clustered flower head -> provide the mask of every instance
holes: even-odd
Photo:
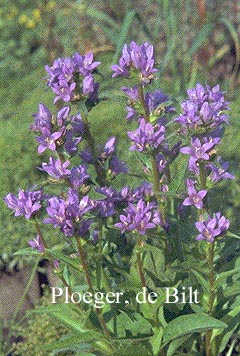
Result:
[[[140,152],[145,151],[149,148],[152,149],[156,149],[164,142],[165,138],[165,127],[159,124],[155,125],[150,124],[152,123],[146,122],[144,118],[139,119],[139,126],[136,130],[132,132],[128,132],[128,136],[134,144],[130,147],[130,150],[136,150]]]
[[[122,56],[120,57],[119,64],[111,67],[114,72],[112,76],[115,77],[121,76],[124,77],[130,77],[133,72],[137,73],[141,82],[146,83],[150,83],[153,77],[153,74],[158,70],[154,66],[154,47],[146,42],[139,46],[133,40],[129,45],[125,44],[122,51]]]
[[[155,229],[160,226],[167,231],[170,225],[160,208],[159,199],[167,207],[168,191],[171,183],[170,164],[181,154],[189,156],[189,177],[186,181],[187,193],[183,201],[183,206],[193,206],[199,210],[200,219],[195,225],[199,232],[197,239],[211,242],[225,234],[229,226],[229,221],[219,212],[212,216],[207,212],[205,204],[208,196],[207,182],[216,183],[224,179],[234,179],[227,171],[229,165],[216,156],[217,146],[221,143],[222,125],[229,122],[225,112],[229,108],[218,85],[212,88],[198,84],[195,89],[187,90],[189,99],[182,102],[182,113],[174,122],[181,124],[181,133],[191,133],[191,143],[185,146],[175,140],[173,145],[169,143],[167,134],[168,124],[166,114],[175,112],[168,97],[160,90],[146,91],[156,72],[153,46],[146,42],[140,45],[132,42],[125,45],[118,65],[112,65],[113,77],[124,77],[136,79],[136,85],[131,88],[122,88],[128,99],[127,114],[127,121],[137,121],[139,127],[127,133],[132,143],[129,151],[137,151],[138,155],[143,157],[143,172],[152,178],[152,183],[144,182],[136,188],[125,186],[118,191],[109,185],[119,173],[128,173],[129,170],[125,162],[121,161],[116,154],[116,137],[112,136],[102,145],[97,146],[91,136],[90,127],[85,116],[83,120],[80,112],[72,114],[70,106],[63,106],[54,116],[44,104],[39,104],[38,112],[33,115],[34,121],[30,128],[37,134],[38,153],[51,152],[48,162],[43,162],[39,169],[51,177],[48,182],[60,182],[64,187],[60,193],[43,194],[43,190],[31,191],[19,190],[18,196],[9,193],[4,199],[8,207],[13,210],[16,217],[21,215],[28,219],[36,218],[45,212],[44,224],[49,224],[58,229],[67,237],[79,236],[97,243],[99,236],[99,221],[107,225],[108,220],[123,233],[136,233],[142,236],[148,234],[148,230]],[[80,101],[89,109],[88,103],[98,103],[98,84],[94,80],[94,74],[100,63],[94,61],[92,52],[82,56],[76,52],[72,57],[56,59],[51,67],[47,66],[48,84],[56,95],[54,103],[61,101],[65,102]],[[29,245],[42,253],[45,248],[39,230],[36,238],[29,241]],[[95,169],[96,178],[91,174]],[[102,176],[99,180],[99,171]]]
[[[202,190],[197,192],[197,191],[195,188],[195,183],[193,180],[189,179],[187,179],[186,182],[188,194],[188,197],[183,201],[183,205],[187,206],[192,205],[196,207],[198,209],[202,209],[203,207],[203,200],[204,198],[207,194],[207,190]]]
[[[218,85],[212,88],[208,86],[204,87],[198,83],[195,88],[187,91],[189,99],[182,103],[182,107],[183,113],[175,120],[183,127],[193,130],[190,146],[182,147],[180,152],[189,156],[188,169],[195,176],[195,180],[189,179],[186,180],[188,195],[183,202],[184,206],[191,205],[204,212],[208,212],[204,202],[207,195],[207,186],[208,180],[216,183],[224,179],[234,179],[233,175],[227,172],[228,162],[222,162],[221,157],[216,155],[217,151],[217,147],[221,142],[222,129],[224,124],[228,124],[228,116],[223,112],[229,109],[223,94],[219,89]],[[196,240],[205,240],[209,242],[214,242],[215,238],[225,233],[229,226],[229,222],[223,215],[220,219],[220,213],[215,213],[213,219],[208,213],[208,218],[195,224],[197,228],[201,233]],[[197,181],[201,190],[197,192],[195,185]]]
[[[32,217],[41,209],[43,197],[42,190],[34,191],[24,191],[20,189],[19,188],[18,196],[13,195],[12,193],[8,193],[4,199],[5,202],[9,208],[15,212],[15,216],[23,216],[27,219],[30,219]]]
[[[63,149],[71,156],[76,155],[78,150],[78,145],[82,140],[84,132],[84,123],[79,112],[77,115],[70,115],[71,111],[70,107],[65,106],[57,112],[56,116],[52,115],[48,108],[43,104],[41,102],[37,113],[33,115],[35,122],[30,126],[31,130],[37,133],[36,141],[38,142],[38,153],[43,153],[45,150],[58,151],[58,149]]]
[[[81,225],[85,220],[82,221],[84,215],[93,208],[93,204],[89,197],[85,196],[81,199],[79,199],[79,195],[77,191],[71,188],[68,191],[66,199],[54,196],[48,199],[48,206],[46,210],[49,217],[44,220],[44,223],[48,224],[52,224],[55,228],[59,227],[62,232],[67,236],[72,236],[75,234],[79,234],[79,229]]]
[[[164,115],[164,114],[173,112],[175,111],[174,107],[170,104],[170,98],[160,90],[156,90],[152,92],[148,92],[144,93],[144,102],[147,110],[149,114],[150,121],[156,121]],[[143,109],[141,108],[140,101],[138,86],[132,87],[134,88],[122,87],[123,92],[125,93],[128,99],[128,104],[126,108],[127,110],[127,114],[126,119],[129,121],[136,120],[144,116]]]
[[[209,216],[206,220],[197,222],[195,224],[196,227],[200,233],[197,237],[196,240],[205,240],[209,242],[214,242],[215,238],[218,237],[222,236],[228,229],[230,224],[229,220],[223,216],[222,217],[220,212],[218,212],[213,215],[213,217]]]
[[[150,202],[146,203],[141,198],[136,205],[129,203],[128,207],[125,210],[125,215],[120,215],[120,222],[115,224],[115,227],[120,228],[123,233],[129,231],[133,232],[134,231],[141,235],[145,235],[148,229],[152,229],[157,226],[162,224],[160,215],[155,204]]]
[[[204,87],[198,83],[195,88],[187,90],[187,92],[189,99],[182,102],[182,109],[183,113],[178,117],[177,117],[175,121],[188,128],[195,129],[203,127],[205,130],[209,128],[211,129],[216,128],[220,125],[224,123],[228,123],[228,115],[224,112],[229,109],[228,104],[225,100],[224,93],[220,91],[219,84],[212,88],[209,86]]]
[[[53,91],[56,95],[54,102],[61,100],[68,102],[72,100],[79,100],[82,96],[88,100],[93,102],[97,102],[98,90],[99,84],[94,82],[94,78],[93,73],[101,62],[93,62],[93,54],[89,53],[83,56],[76,52],[72,57],[60,58],[54,61],[53,65],[51,67],[47,66],[45,67],[48,74],[48,85]]]

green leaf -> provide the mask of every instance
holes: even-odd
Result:
[[[147,285],[152,289],[155,290],[155,286],[158,280],[161,280],[163,273],[164,275],[165,269],[165,257],[163,251],[158,248],[154,246],[149,245],[145,245],[144,250],[143,267],[145,272]]]
[[[208,293],[209,291],[209,285],[207,281],[205,279],[200,273],[195,270],[191,269],[191,272],[195,277],[202,287],[204,291]]]
[[[227,235],[225,235],[231,237],[235,238],[240,239],[240,236],[236,235],[236,234],[229,231],[227,231]]]
[[[206,23],[208,24],[204,25],[200,32],[197,35],[194,40],[190,49],[189,50],[190,55],[193,55],[206,41],[212,33],[214,26],[212,23]]]
[[[159,353],[162,341],[163,332],[163,328],[159,327],[160,328],[154,328],[153,327],[154,335],[149,338],[152,347],[153,353],[154,355],[158,355]]]
[[[80,261],[76,258],[73,258],[65,255],[58,251],[51,249],[46,249],[46,252],[50,254],[52,256],[60,261],[65,263],[70,267],[78,271],[81,271],[80,265]]]
[[[88,342],[92,341],[96,339],[98,340],[104,337],[103,336],[103,335],[99,333],[94,331],[88,330],[87,332],[76,335],[72,335],[59,340],[59,341],[49,344],[43,347],[44,350],[49,351],[67,351],[74,350],[76,346],[77,346],[84,342]]]
[[[83,334],[84,333],[88,333],[89,331],[85,329],[84,329],[83,325],[85,321],[77,311],[75,306],[70,303],[68,304],[54,304],[44,307],[38,308],[30,312],[31,313],[45,313],[64,324],[64,325],[75,332]]]
[[[130,10],[125,16],[122,25],[120,33],[118,37],[117,47],[114,55],[112,61],[114,63],[116,63],[121,52],[123,46],[126,41],[129,30],[134,18],[136,14],[136,11],[134,10]]]
[[[184,336],[172,341],[169,346],[168,350],[167,351],[167,356],[174,356],[176,350],[192,336],[190,335],[186,335]]]
[[[229,288],[224,288],[223,293],[225,298],[227,298],[231,297],[235,295],[239,295],[240,293],[240,281],[237,281],[236,283],[235,281],[233,285],[228,287]]]
[[[24,248],[17,251],[12,255],[17,256],[40,256],[44,254],[42,254],[35,249],[34,249],[30,247],[28,248]]]
[[[117,356],[121,356],[125,355],[130,356],[153,356],[152,352],[150,351],[148,346],[143,344],[144,343],[131,343],[131,344],[121,348],[112,355]]]
[[[143,317],[140,314],[136,313],[129,312],[129,313],[124,310],[120,310],[120,314],[117,318],[117,324],[119,324],[120,323],[125,330],[130,332],[134,336],[141,334],[150,334],[151,332],[151,327],[152,327],[149,321],[148,321]]]
[[[185,174],[187,170],[188,163],[189,157],[187,156],[179,156],[176,160],[175,162],[177,166],[175,171],[176,173],[172,181],[169,186],[169,192],[173,194],[176,194],[179,189],[181,185],[184,180]]]
[[[202,332],[211,329],[222,329],[228,327],[225,323],[214,318],[206,314],[189,314],[180,316],[169,322],[167,326],[164,331],[163,338],[163,342],[165,345],[171,341],[183,336],[197,332]]]
[[[221,272],[221,273],[217,275],[216,282],[216,286],[220,286],[226,283],[226,280],[227,278],[232,276],[232,275],[240,272],[240,269],[238,268],[234,269],[224,272]]]
[[[238,305],[237,307],[232,310],[226,315],[222,318],[221,317],[221,321],[222,321],[228,325],[226,329],[225,328],[224,333],[220,333],[219,330],[214,330],[212,337],[212,339],[216,338],[216,343],[218,352],[216,354],[220,354],[226,347],[230,339],[234,332],[240,324],[240,309]]]

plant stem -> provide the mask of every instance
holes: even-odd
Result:
[[[214,254],[215,244],[214,242],[212,243],[208,243],[208,252],[207,250],[208,256],[207,256],[209,271],[209,287],[208,306],[208,314],[212,316],[215,296],[215,286],[214,265]],[[204,163],[200,163],[199,169],[200,171],[200,188],[205,190],[206,188],[206,175],[205,170]],[[212,356],[211,342],[212,330],[207,330],[205,344],[206,342],[206,356]],[[208,209],[208,204],[206,199],[204,209],[202,209],[202,212],[206,211],[207,213]]]
[[[144,242],[142,240],[140,236],[138,236],[137,245],[137,252],[136,254],[137,258],[137,262],[139,274],[142,288],[146,288],[146,283],[144,275],[142,260],[142,250],[141,252],[143,245],[144,247]]]
[[[208,314],[212,316],[215,296],[215,286],[214,267],[214,250],[215,246],[213,241],[213,243],[209,243],[208,250],[208,254],[209,274],[209,290],[208,309]],[[211,347],[211,342],[212,330],[208,330],[206,333],[206,356],[212,356]]]
[[[153,177],[153,181],[154,193],[157,199],[158,204],[161,215],[163,226],[166,223],[165,210],[164,204],[159,196],[160,186],[160,179],[157,165],[156,156],[155,152],[153,150],[151,153],[151,164]],[[144,97],[143,85],[139,83],[138,88],[138,92],[140,99],[141,104],[143,109],[144,109],[144,118],[146,122],[150,122],[149,113],[149,111],[146,105]]]
[[[82,241],[80,237],[75,237],[77,245],[78,252],[80,257],[82,269],[83,269],[87,283],[89,287],[90,292],[94,295],[94,290],[93,285],[89,271],[85,252],[82,246]],[[105,336],[109,339],[110,337],[110,333],[104,320],[100,310],[97,308],[95,308],[99,322],[104,332]]]

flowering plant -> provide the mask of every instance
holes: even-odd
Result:
[[[56,343],[46,346],[46,350],[84,350],[96,355],[121,355],[126,352],[132,355],[182,355],[185,350],[196,355],[216,356],[225,349],[233,333],[239,325],[237,303],[239,293],[233,287],[239,272],[234,259],[227,272],[221,271],[226,254],[220,252],[227,249],[229,238],[235,236],[229,231],[230,221],[219,211],[214,209],[214,189],[218,183],[235,177],[227,171],[228,163],[222,161],[218,154],[225,125],[229,124],[228,118],[229,105],[218,85],[213,88],[199,84],[193,89],[187,91],[188,99],[181,103],[181,112],[177,113],[172,100],[160,90],[149,90],[157,75],[153,46],[147,43],[140,45],[133,42],[123,48],[119,64],[112,66],[113,78],[127,78],[132,87],[122,87],[127,103],[126,119],[132,128],[127,134],[131,144],[129,149],[137,158],[139,172],[118,157],[117,150],[117,137],[111,136],[103,145],[97,145],[89,118],[89,112],[107,98],[101,96],[99,85],[95,80],[100,62],[95,62],[92,53],[82,56],[76,52],[72,57],[56,59],[52,66],[46,66],[48,85],[55,95],[54,102],[59,110],[54,114],[41,102],[30,129],[36,134],[38,153],[49,152],[49,162],[43,162],[39,168],[48,178],[40,188],[37,184],[33,189],[19,190],[18,196],[8,193],[5,198],[6,203],[16,216],[23,216],[36,227],[36,237],[29,241],[30,247],[16,253],[38,256],[49,260],[59,278],[59,287],[52,287],[52,305],[40,309],[69,327],[69,335]],[[61,232],[60,242],[56,247],[44,232],[46,224]],[[232,288],[232,292],[225,292],[225,286]]]

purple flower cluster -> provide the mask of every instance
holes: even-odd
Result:
[[[169,104],[169,97],[160,90],[156,90],[152,92],[146,92],[144,95],[144,99],[145,105],[149,114],[150,121],[156,121],[166,113],[173,112],[175,111],[174,107]],[[139,95],[138,86],[134,86],[133,88],[123,87],[122,89],[127,96],[129,101],[127,108],[127,114],[126,119],[129,121],[136,120],[144,116],[140,103],[140,99]]]
[[[70,188],[68,191],[67,197],[66,199],[60,198],[55,196],[48,199],[48,206],[46,210],[49,217],[44,220],[44,223],[51,224],[56,228],[58,227],[66,236],[72,236],[75,234],[79,234],[82,228],[82,224],[86,224],[86,220],[83,220],[83,216],[88,212],[94,207],[92,202],[88,196],[84,196],[80,201],[78,192],[75,190]]]
[[[139,46],[133,40],[129,45],[125,44],[122,51],[122,55],[119,60],[119,64],[111,67],[114,72],[112,76],[115,77],[121,76],[124,77],[130,77],[133,71],[140,75],[139,76],[140,81],[144,83],[150,83],[153,77],[153,74],[158,70],[154,66],[154,50],[153,46],[146,42]]]
[[[60,147],[64,148],[67,153],[71,156],[75,155],[77,152],[77,145],[81,142],[84,131],[84,124],[80,114],[70,116],[71,109],[67,106],[65,106],[57,113],[56,117],[52,115],[48,108],[43,104],[39,104],[39,109],[37,113],[33,115],[35,121],[30,127],[33,131],[38,133],[41,135],[36,137],[36,140],[39,144],[38,153],[41,153],[48,149],[52,151],[57,151]]]
[[[198,84],[194,89],[188,90],[188,99],[182,103],[182,114],[175,120],[181,127],[182,132],[191,133],[191,144],[184,146],[173,137],[171,148],[168,140],[167,129],[172,122],[167,123],[167,114],[175,111],[168,97],[159,90],[147,92],[146,88],[151,82],[157,70],[154,63],[154,50],[152,45],[145,43],[138,45],[134,42],[125,45],[118,65],[112,65],[113,77],[124,77],[136,79],[136,85],[131,88],[122,88],[128,99],[127,120],[139,122],[136,130],[127,132],[132,144],[129,150],[143,153],[144,172],[151,177],[154,184],[145,182],[137,188],[126,186],[119,190],[109,186],[117,174],[129,172],[126,163],[120,160],[116,154],[116,136],[110,137],[104,145],[96,147],[87,119],[83,120],[80,113],[72,115],[70,106],[63,106],[54,116],[44,104],[39,104],[38,112],[33,115],[35,120],[30,129],[37,133],[38,153],[52,151],[48,162],[43,162],[40,169],[62,184],[61,194],[43,195],[42,190],[28,191],[19,190],[18,197],[10,193],[4,199],[8,207],[13,210],[16,216],[22,215],[27,219],[34,217],[45,205],[47,217],[42,221],[59,229],[66,237],[79,236],[84,238],[89,237],[96,243],[100,233],[99,227],[104,222],[107,227],[108,221],[123,233],[131,232],[143,235],[160,226],[167,231],[169,224],[165,215],[168,208],[168,191],[171,181],[171,164],[179,154],[189,155],[189,164],[190,178],[186,180],[187,194],[184,198],[182,206],[193,206],[199,210],[199,220],[195,225],[199,232],[197,239],[211,242],[225,234],[229,226],[229,221],[218,212],[212,216],[207,213],[207,185],[209,181],[216,183],[224,179],[234,179],[227,171],[229,165],[216,156],[216,147],[221,141],[221,132],[223,124],[228,123],[228,117],[224,112],[229,108],[218,85],[212,88]],[[81,100],[85,102],[84,116],[91,103],[98,103],[98,84],[94,82],[94,74],[100,62],[94,62],[92,52],[85,55],[75,53],[72,57],[58,58],[51,67],[47,66],[48,84],[56,95],[54,101],[72,102]],[[29,242],[30,246],[42,253],[45,245],[38,230],[37,237]],[[84,149],[79,152],[79,145],[86,144]],[[90,173],[95,169],[96,175],[95,180]],[[95,198],[100,194],[101,198]]]
[[[223,124],[228,122],[228,116],[222,112],[228,109],[228,103],[225,102],[223,94],[219,89],[218,85],[211,89],[208,85],[204,88],[201,84],[197,84],[196,88],[187,91],[189,100],[183,102],[182,106],[183,112],[176,120],[180,124],[185,127],[195,130],[191,138],[191,146],[181,147],[180,152],[190,156],[188,166],[191,173],[195,175],[196,180],[187,179],[186,183],[188,194],[187,198],[183,202],[183,206],[191,205],[206,212],[205,199],[207,195],[208,180],[216,183],[224,179],[233,179],[232,175],[226,171],[229,163],[221,161],[221,157],[216,156],[217,150],[216,146],[221,143],[221,133]],[[213,242],[215,238],[223,234],[229,228],[229,222],[224,216],[220,217],[220,213],[216,213],[213,218],[209,214],[208,218],[204,221],[201,213],[201,221],[196,223],[197,228],[201,234],[197,236],[197,240],[206,240],[209,242]],[[197,191],[195,187],[196,181],[202,190]],[[220,166],[220,168],[214,164],[214,159]]]
[[[13,195],[12,193],[8,193],[4,199],[4,200],[8,207],[14,211],[16,217],[19,216],[23,216],[27,219],[29,219],[35,215],[41,208],[42,206],[41,201],[42,203],[43,197],[42,190],[34,191],[24,191],[20,189],[19,188],[18,196]]]
[[[212,218],[210,215],[205,221],[200,221],[195,223],[196,228],[197,228],[200,233],[197,237],[196,240],[205,240],[209,242],[214,242],[215,238],[224,235],[224,234],[228,229],[230,224],[229,220],[223,216],[222,217],[220,212],[215,213]]]
[[[113,177],[121,173],[127,174],[126,173],[128,172],[128,168],[125,162],[120,160],[116,154],[115,155],[116,147],[116,137],[110,137],[98,157],[98,161],[102,163],[101,164],[106,166],[107,163],[109,165],[106,168],[109,174]]]
[[[165,138],[165,127],[159,124],[154,125],[154,127],[151,123],[147,122],[146,122],[144,118],[139,119],[139,126],[136,130],[132,132],[128,132],[128,136],[134,144],[130,147],[130,150],[136,150],[140,152],[146,151],[148,149],[156,149],[164,142]]]
[[[226,179],[234,179],[234,176],[228,172],[227,171],[229,164],[228,162],[223,162],[220,156],[218,156],[215,164],[211,162],[206,165],[206,169],[207,167],[210,171],[210,179],[211,181],[216,183]],[[221,167],[216,166],[216,164],[218,165]]]
[[[228,123],[228,116],[224,112],[225,110],[229,110],[228,103],[225,101],[223,92],[220,91],[219,84],[212,88],[209,86],[204,87],[200,84],[196,84],[196,88],[190,89],[187,92],[189,99],[182,102],[182,110],[183,112],[175,121],[186,127],[191,129],[195,129],[203,127],[206,129],[210,128],[211,129],[219,127],[222,123]]]
[[[190,155],[189,164],[189,169],[193,172],[197,174],[199,174],[199,163],[209,161],[211,157],[215,152],[214,148],[215,148],[216,145],[220,143],[220,138],[203,137],[201,140],[199,138],[195,138],[193,137],[191,141],[191,146],[184,147],[180,149],[181,153]]]
[[[48,85],[53,91],[56,95],[54,102],[61,100],[68,102],[72,100],[78,100],[82,98],[82,97],[93,102],[97,102],[98,90],[99,84],[94,82],[94,78],[93,74],[100,62],[93,62],[93,54],[89,53],[84,56],[80,55],[79,53],[75,53],[72,57],[60,58],[54,61],[53,65],[51,67],[47,66],[45,67],[47,72],[49,76],[48,81]]]
[[[203,199],[207,194],[207,190],[202,190],[198,192],[196,190],[194,186],[195,186],[195,182],[193,180],[189,179],[187,179],[186,184],[187,185],[188,197],[183,201],[183,205],[186,206],[192,205],[196,207],[198,209],[202,209],[203,207]]]
[[[160,215],[155,204],[150,202],[149,204],[145,202],[141,198],[136,205],[129,203],[128,207],[125,210],[125,215],[120,215],[120,222],[115,224],[115,227],[121,229],[122,233],[127,232],[133,232],[135,231],[142,235],[145,235],[148,229],[156,228],[155,227],[162,224]]]

